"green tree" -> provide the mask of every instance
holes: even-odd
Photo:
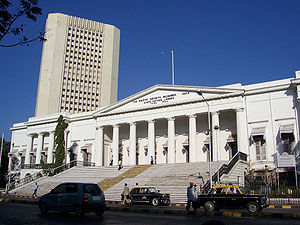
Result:
[[[8,169],[8,165],[9,161],[8,154],[10,151],[10,142],[6,142],[4,138],[3,142],[3,146],[1,162],[0,179],[0,185],[1,187],[5,187],[5,177],[7,173]],[[2,140],[2,138],[1,137],[0,140],[0,144]]]
[[[8,47],[28,45],[31,41],[32,42],[36,40],[45,41],[44,36],[44,32],[40,32],[33,37],[29,38],[23,33],[25,33],[24,26],[25,28],[24,20],[28,19],[35,22],[37,21],[37,16],[42,15],[42,9],[38,7],[38,0],[22,0],[16,1],[4,0],[0,0],[0,47]],[[12,39],[11,43],[4,44],[5,38],[11,36],[11,35],[15,36],[15,39]]]
[[[65,158],[65,140],[64,136],[65,130],[68,126],[68,125],[64,120],[62,115],[60,115],[60,117],[58,119],[57,124],[54,135],[55,137],[55,142],[54,140],[55,148],[55,167],[62,165]]]

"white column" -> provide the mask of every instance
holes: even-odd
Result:
[[[66,163],[70,163],[70,153],[69,149],[71,146],[70,130],[66,130],[66,143],[65,147],[66,151],[65,151],[66,153],[66,157],[65,155],[66,161]]]
[[[218,111],[216,112],[212,112],[212,130],[212,159],[213,157],[212,161],[218,161],[218,151],[219,143],[217,135],[218,135],[219,123],[219,113]],[[218,129],[214,129],[217,128],[218,126]]]
[[[196,162],[196,115],[190,115],[189,118],[189,162]]]
[[[53,163],[53,158],[54,142],[54,131],[50,131],[52,132],[49,132],[49,145],[47,159],[47,163],[49,164]]]
[[[8,154],[9,163],[8,164],[8,172],[12,171],[11,170],[12,162],[12,155]]]
[[[25,164],[30,164],[30,151],[32,150],[33,142],[33,135],[31,134],[29,134],[27,138],[27,145],[25,157]]]
[[[41,153],[43,146],[42,147],[43,143],[43,133],[39,133],[38,136],[38,142],[36,154],[36,159],[35,164],[40,164],[41,157]]]
[[[113,161],[113,165],[118,165],[119,157],[119,125],[117,124],[115,125],[113,125],[113,136],[112,145]]]
[[[168,162],[166,163],[170,164],[175,163],[175,119],[173,116],[172,118],[168,118]]]
[[[83,162],[83,153],[81,147],[85,146],[84,145],[84,141],[82,141],[81,140],[80,145],[76,146],[77,154],[77,161]]]
[[[243,108],[240,108],[236,109],[236,118],[237,136],[237,150],[244,153],[248,154],[248,145],[247,130],[246,117],[245,112]]]
[[[155,157],[155,125],[154,120],[149,120],[148,123],[148,162],[150,165],[151,161],[151,155],[154,159]]]
[[[136,165],[136,122],[135,124],[134,122],[129,124],[130,126],[130,132],[129,137],[130,135],[129,140],[130,138],[129,143],[130,141],[129,146],[129,165]]]
[[[95,148],[95,165],[98,166],[103,166],[103,146],[104,142],[103,137],[103,128],[102,126],[98,126],[97,128],[96,126],[96,131]]]

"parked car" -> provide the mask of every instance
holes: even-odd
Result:
[[[103,214],[106,207],[105,202],[105,198],[104,194],[101,189],[97,184],[91,183],[62,183],[50,191],[50,193],[41,196],[38,203],[41,213],[44,214],[50,211],[60,211],[75,212],[75,214],[79,216],[83,216],[87,212],[94,212],[100,216]]]
[[[130,192],[131,198],[131,202],[132,204],[137,203],[141,203],[152,204],[153,206],[162,205],[169,205],[170,203],[170,194],[166,194],[161,193],[153,187],[147,186],[135,186],[137,187],[133,187]]]
[[[239,187],[240,186],[228,185],[222,185],[218,186],[214,186],[207,195],[198,195],[197,202],[196,200],[196,205],[198,208],[202,206],[204,207],[205,211],[211,212],[212,211],[222,209],[237,209],[246,208],[249,212],[253,213],[264,210],[263,208],[267,207],[267,200],[266,196],[262,195],[247,195],[243,194]]]

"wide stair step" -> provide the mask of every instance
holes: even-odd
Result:
[[[138,165],[128,170],[121,174],[117,177],[109,178],[107,178],[97,184],[101,187],[101,188],[104,192],[105,191],[107,190],[121,181],[127,178],[133,178],[135,177],[146,170],[153,165]]]

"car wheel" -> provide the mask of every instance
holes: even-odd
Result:
[[[153,206],[157,206],[159,203],[159,202],[157,198],[153,198],[151,202]]]
[[[206,203],[205,201],[204,207],[205,211],[210,212],[214,211],[215,210],[215,206],[213,202],[209,201],[207,201]]]
[[[48,212],[48,206],[44,203],[43,203],[39,205],[40,212],[43,214],[49,213]]]
[[[96,215],[98,216],[102,216],[104,212],[104,210],[102,208],[101,210],[95,211]]]
[[[255,213],[259,211],[259,207],[257,203],[255,202],[250,202],[247,206],[248,211],[251,213]]]
[[[84,216],[84,212],[81,206],[78,206],[77,208],[76,206],[75,213],[76,216],[80,216],[80,217]]]

